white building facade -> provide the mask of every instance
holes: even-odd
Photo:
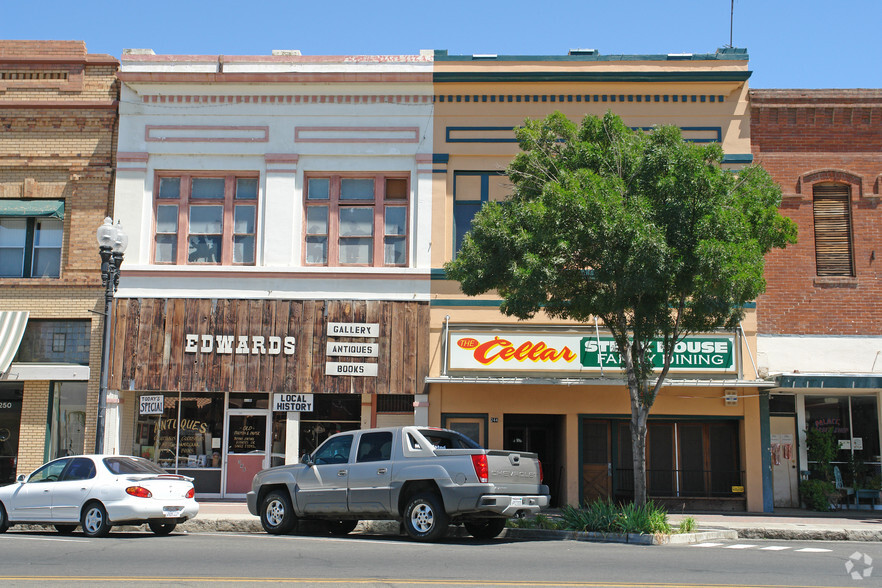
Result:
[[[307,57],[290,50],[257,57],[155,55],[151,50],[131,50],[122,55],[119,140],[114,215],[129,236],[114,312],[106,445],[109,450],[145,455],[168,469],[194,476],[200,496],[242,496],[256,470],[295,460],[333,432],[370,425],[413,422],[427,369],[432,165],[432,55]]]

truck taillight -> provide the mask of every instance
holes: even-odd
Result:
[[[488,462],[486,454],[471,455],[475,472],[480,482],[487,483],[489,479],[488,470]]]
[[[541,461],[537,460],[538,466],[539,466],[540,484],[544,483],[544,471],[542,466]]]

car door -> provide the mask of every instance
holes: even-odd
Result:
[[[297,490],[295,494],[298,508],[303,514],[336,513],[345,514],[347,510],[347,501],[349,462],[354,435],[349,434],[331,437],[311,455],[313,464],[307,467],[297,478]]]
[[[355,463],[349,467],[349,513],[384,513],[390,511],[391,491],[391,478],[392,464],[391,460],[393,436],[391,431],[380,431],[361,434],[359,439]]]
[[[51,513],[52,495],[64,470],[70,462],[70,458],[63,458],[46,464],[31,474],[25,483],[21,484],[15,492],[11,502],[12,508],[6,511],[11,521],[38,521],[43,522],[51,520]]]
[[[64,472],[60,481],[54,483],[54,487],[52,491],[52,507],[51,512],[53,521],[66,522],[77,522],[80,517],[80,510],[86,499],[90,496],[96,477],[96,468],[94,463],[91,459],[83,457],[77,457],[72,459],[70,464]]]

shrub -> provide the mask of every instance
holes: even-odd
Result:
[[[561,516],[565,525],[568,530],[607,533],[640,533],[644,534],[671,533],[671,528],[667,518],[667,512],[661,507],[649,502],[642,506],[638,506],[632,503],[618,505],[609,500],[599,500],[588,504],[580,508],[567,505],[561,508]]]
[[[683,519],[679,524],[678,533],[691,533],[695,532],[697,524],[693,517],[690,516]]]
[[[807,507],[816,511],[827,511],[831,509],[831,501],[838,501],[838,496],[834,484],[824,480],[810,479],[800,483],[799,488],[800,497]]]

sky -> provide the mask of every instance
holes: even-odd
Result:
[[[594,49],[605,55],[623,54],[710,53],[730,43],[731,0],[449,0],[376,0],[372,2],[348,0],[190,0],[133,2],[129,0],[0,0],[0,39],[84,40],[89,52],[120,56],[124,48],[151,48],[158,54],[269,55],[273,49],[298,49],[305,55],[363,55],[418,54],[421,49],[447,49],[450,54],[563,55],[573,48]],[[750,88],[882,88],[882,66],[879,55],[882,0],[735,0],[731,45],[749,50]]]

